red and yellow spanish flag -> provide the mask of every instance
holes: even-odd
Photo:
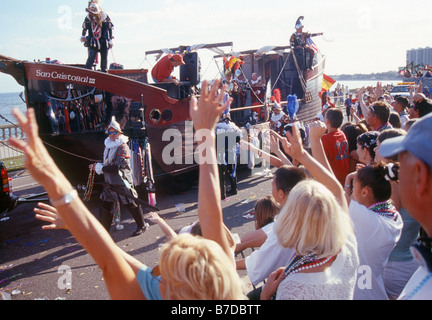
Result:
[[[337,81],[333,79],[325,74],[323,76],[323,89],[324,91],[328,91],[336,82]]]

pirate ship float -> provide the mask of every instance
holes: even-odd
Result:
[[[197,164],[187,161],[195,149],[186,147],[186,139],[189,117],[189,101],[192,93],[199,93],[201,81],[200,75],[201,67],[198,49],[217,49],[220,54],[215,57],[225,57],[225,61],[234,56],[238,57],[242,62],[240,69],[244,76],[250,80],[252,73],[261,74],[267,84],[267,92],[279,89],[284,97],[295,95],[299,103],[297,120],[308,123],[321,111],[321,102],[319,96],[322,86],[325,58],[321,53],[315,52],[313,56],[313,63],[309,70],[306,66],[304,49],[287,47],[270,47],[237,53],[224,54],[221,48],[234,46],[231,42],[214,44],[173,48],[168,51],[183,53],[186,64],[180,70],[180,84],[176,86],[172,84],[152,84],[148,83],[147,70],[142,69],[136,70],[113,69],[106,73],[86,69],[81,65],[65,65],[48,60],[41,62],[31,62],[0,56],[0,71],[14,77],[18,83],[24,87],[27,107],[35,109],[40,130],[40,135],[50,153],[63,172],[75,185],[86,184],[89,164],[99,161],[102,156],[106,136],[105,129],[113,115],[121,125],[126,135],[130,137],[132,150],[137,152],[139,160],[134,170],[137,172],[135,182],[137,186],[145,185],[148,190],[155,180],[170,177],[182,182],[186,174],[197,168]],[[164,141],[164,133],[168,129],[175,129],[182,134],[182,159],[165,164],[162,155],[164,150],[171,141]],[[248,134],[252,135],[266,127],[266,119],[261,123],[249,123],[247,118],[253,108],[263,108],[270,111],[269,94],[262,105],[232,109],[232,113],[239,112],[246,116],[240,118],[240,125],[246,125]],[[163,50],[148,51],[147,54],[161,54]]]

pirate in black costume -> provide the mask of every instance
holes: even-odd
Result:
[[[323,35],[322,33],[311,34],[303,31],[304,25],[303,21],[304,19],[303,15],[297,19],[295,27],[296,32],[292,34],[290,40],[290,44],[293,49],[298,50],[304,49],[305,53],[305,63],[306,69],[312,69],[313,58],[315,53],[307,41],[312,37]]]
[[[105,181],[105,187],[101,195],[102,203],[100,210],[100,221],[109,233],[112,224],[117,202],[125,206],[129,211],[137,224],[137,228],[132,236],[138,236],[147,230],[149,226],[145,221],[142,209],[133,199],[138,197],[133,185],[132,173],[130,163],[130,150],[128,144],[129,139],[123,133],[119,123],[118,124],[113,116],[112,121],[107,130],[108,137],[105,141],[104,162],[96,164],[92,166],[98,175],[103,174]],[[128,197],[123,195],[132,195]]]
[[[98,51],[101,56],[101,72],[107,72],[108,62],[108,52],[113,46],[113,29],[114,27],[109,17],[101,8],[96,0],[94,0],[89,3],[87,10],[88,14],[83,24],[83,28],[81,40],[88,49],[88,59],[85,66],[87,69],[91,69],[96,59]]]

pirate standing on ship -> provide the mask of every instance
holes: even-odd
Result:
[[[84,21],[81,41],[88,50],[88,57],[85,68],[92,69],[93,66],[97,57],[97,53],[100,53],[101,59],[101,72],[107,72],[108,62],[108,52],[113,46],[113,30],[114,26],[111,21],[109,16],[102,10],[97,0],[90,1],[87,10],[88,14]]]
[[[305,48],[305,67],[310,70],[312,69],[313,59],[315,52],[311,47],[311,43],[313,44],[310,38],[313,37],[323,35],[323,33],[311,34],[303,31],[304,25],[303,21],[304,17],[302,16],[298,18],[295,26],[296,32],[291,35],[290,41],[291,47],[295,49],[301,48]]]
[[[136,203],[133,199],[138,197],[133,185],[133,181],[130,161],[131,153],[128,144],[129,138],[123,134],[120,124],[116,120],[114,116],[106,132],[109,136],[105,141],[104,162],[91,165],[90,169],[95,171],[98,175],[104,174],[105,186],[101,195],[102,205],[100,209],[100,222],[109,233],[111,227],[116,209],[116,203],[123,205],[129,210],[137,225],[137,229],[131,236],[138,236],[147,230],[149,226],[145,221],[142,207]],[[128,197],[123,195],[129,195]]]

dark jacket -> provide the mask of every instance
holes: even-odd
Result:
[[[89,16],[86,17],[84,21],[83,26],[82,36],[86,37],[87,41],[84,44],[85,47],[87,47],[99,50],[104,49],[109,49],[109,41],[113,39],[113,30],[114,26],[111,21],[108,15],[102,12],[102,26],[100,29],[100,34],[98,35],[93,27]]]

